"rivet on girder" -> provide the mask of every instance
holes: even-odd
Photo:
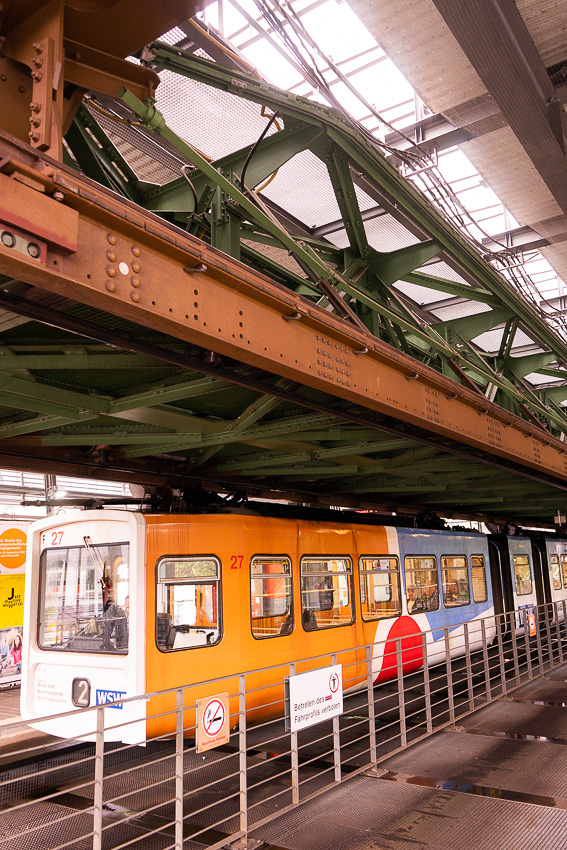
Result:
[[[116,284],[115,282],[111,280],[107,280],[105,284],[106,288],[109,292],[114,293],[116,289]]]

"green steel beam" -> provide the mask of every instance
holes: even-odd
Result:
[[[311,125],[297,124],[266,137],[255,150],[245,176],[248,187],[253,189],[268,178],[295,155],[304,150],[321,134],[322,130]],[[146,184],[143,192],[142,205],[147,209],[158,212],[192,212],[194,207],[193,196],[186,179],[182,177],[157,187]],[[218,172],[225,175],[235,175],[239,178],[246,160],[254,146],[250,145],[211,163]],[[216,185],[216,181],[211,181],[210,173],[206,174],[198,168],[188,176],[199,197],[207,186]]]
[[[441,245],[432,239],[394,251],[385,253],[378,252],[374,249],[370,250],[371,267],[381,282],[388,286],[400,280],[406,279],[408,274],[439,254],[442,249]]]
[[[501,300],[495,296],[489,291],[429,275],[422,272],[412,272],[403,275],[402,280],[429,289],[440,291],[452,296],[487,304],[495,308],[501,306]]]

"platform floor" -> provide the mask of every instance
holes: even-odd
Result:
[[[26,726],[11,728],[13,723],[21,720],[20,711],[20,686],[0,689],[0,765],[4,758],[24,744],[32,746],[47,745],[52,742],[54,743],[60,740]]]
[[[567,847],[567,665],[563,665],[470,716],[455,729],[442,732],[380,763],[380,777],[358,776],[253,832],[251,836],[269,845],[290,850],[464,850],[562,850]]]
[[[377,775],[360,774],[250,832],[250,848],[297,850],[512,850],[567,850],[567,664],[563,664],[463,719],[459,725],[439,733],[381,761]],[[122,793],[121,810],[107,806],[106,819],[116,820],[112,830],[105,830],[105,846],[111,848],[127,841],[144,850],[172,847],[170,829],[160,829],[159,814],[170,823],[172,813],[170,773],[161,748],[148,744],[143,763],[131,766],[127,783],[123,776],[105,778],[105,793],[111,797]],[[29,841],[21,830],[21,815],[16,812],[0,813],[0,844],[14,850],[31,850],[60,844],[60,822],[73,810],[72,830],[79,836],[88,832],[93,802],[93,785],[87,782],[82,789],[46,802],[37,802],[27,814],[30,823],[45,824]],[[210,785],[219,769],[238,776],[238,754],[231,754],[213,751],[207,754],[198,805],[224,798],[230,787]],[[7,723],[19,716],[19,690],[0,692],[0,740]],[[66,759],[74,760],[73,754],[60,756],[53,738],[43,735],[45,750],[52,750],[63,777]],[[150,799],[143,790],[147,772],[152,770],[161,781]],[[315,791],[326,783],[314,764],[308,791]],[[227,811],[226,837],[238,829],[237,818]],[[259,761],[254,768],[269,782],[270,761]],[[187,770],[202,757],[188,751],[184,757]],[[183,845],[189,850],[201,850],[206,843],[187,839]],[[79,837],[68,846],[89,850],[91,842]],[[18,740],[4,740],[1,751],[17,748]],[[41,734],[22,725],[22,739]],[[124,811],[140,814],[128,823],[121,821]],[[152,819],[141,812],[149,806],[155,807]],[[160,757],[146,765],[145,758],[153,754]],[[119,752],[106,758],[125,759]],[[254,734],[251,729],[249,745],[254,746]],[[282,807],[292,801],[285,796]]]

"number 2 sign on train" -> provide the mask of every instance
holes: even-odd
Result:
[[[365,645],[372,645],[372,673],[377,685],[397,675],[397,648],[402,647],[402,671],[411,673],[424,665],[423,637],[425,633],[427,664],[445,659],[444,629],[449,629],[451,655],[463,652],[465,623],[469,624],[470,649],[480,648],[480,629],[470,625],[486,618],[486,639],[495,639],[494,614],[515,611],[516,629],[524,628],[523,609],[567,598],[567,542],[552,534],[532,542],[528,537],[494,537],[472,532],[399,528],[375,524],[344,513],[329,512],[329,520],[280,518],[229,508],[223,511],[182,515],[111,509],[73,512],[41,520],[31,526],[25,613],[24,654],[25,672],[21,697],[21,716],[28,719],[108,702],[108,694],[120,694],[105,714],[123,725],[106,731],[107,740],[146,739],[175,732],[175,694],[131,702],[129,697],[293,662],[338,651],[345,666],[345,693],[366,683]],[[251,722],[284,712],[283,674],[273,670],[255,674],[258,690],[247,695],[247,709]],[[94,718],[78,714],[40,726],[61,737],[85,736]],[[195,699],[209,695],[196,689]]]

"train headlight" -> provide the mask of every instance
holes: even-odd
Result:
[[[72,684],[72,702],[76,707],[85,708],[90,705],[91,687],[90,681],[85,678],[74,678]]]

